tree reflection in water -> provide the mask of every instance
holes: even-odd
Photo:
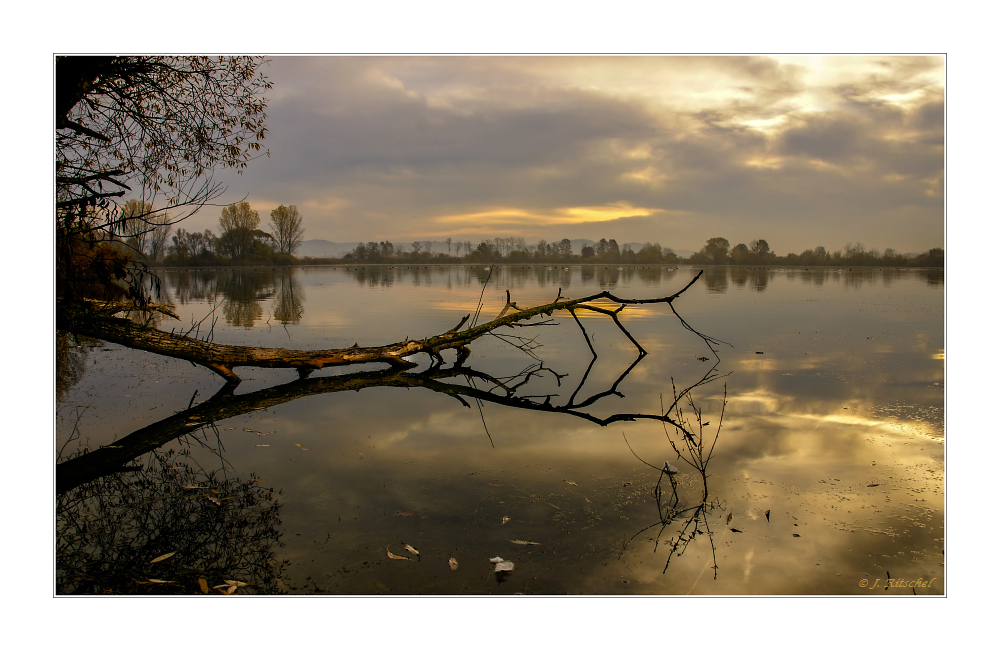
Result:
[[[291,270],[281,270],[275,280],[275,296],[272,307],[272,312],[275,317],[282,325],[299,324],[304,311],[304,293]]]
[[[291,268],[277,268],[268,270],[248,269],[230,269],[223,271],[205,270],[201,271],[185,270],[169,273],[167,277],[176,302],[184,305],[196,300],[206,300],[214,305],[217,298],[222,297],[222,314],[228,324],[250,329],[265,316],[262,303],[265,299],[274,297],[271,309],[273,316],[283,325],[300,323],[304,308],[304,294]]]
[[[185,448],[178,452],[150,453],[141,459],[141,464],[122,468],[120,472],[99,477],[56,496],[56,591],[60,594],[202,594],[205,590],[229,593],[231,585],[237,585],[237,594],[276,594],[281,592],[280,577],[287,561],[276,561],[276,550],[280,545],[280,506],[272,489],[261,486],[261,480],[218,477],[216,472],[200,468]],[[151,564],[154,559],[172,553],[171,557]]]
[[[88,349],[101,346],[102,342],[88,337],[75,335],[57,330],[55,339],[56,383],[56,396],[57,402],[62,400],[66,393],[71,388],[78,382],[85,372]]]

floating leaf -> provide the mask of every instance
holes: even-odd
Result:
[[[677,474],[679,471],[679,469],[668,462],[665,463],[666,468],[666,472],[669,474]]]
[[[239,586],[235,585],[231,585],[227,591],[226,592],[227,596],[232,594],[237,590]]]
[[[171,557],[177,553],[176,549],[175,551],[161,555],[148,562],[151,564],[159,562],[167,559]]]
[[[868,484],[867,487],[876,487],[880,485],[881,484],[875,483],[871,483],[873,484]]]
[[[269,444],[256,444],[255,447],[269,447]]]
[[[235,427],[227,427],[229,428],[225,428],[225,431],[235,430]]]
[[[736,528],[730,528],[731,531],[737,533],[743,533],[742,531]]]
[[[794,538],[795,537],[801,537],[800,534],[792,534]]]
[[[301,449],[307,451],[310,449],[308,448],[306,448],[301,445],[302,444],[296,443],[295,445]]]
[[[396,560],[403,560],[412,561],[413,559],[406,557],[393,554],[386,545],[387,556],[391,559]]]
[[[183,485],[179,488],[190,490],[192,489],[196,489],[205,488],[205,486],[199,485],[195,484],[197,485]]]
[[[488,485],[492,487],[502,487],[502,484],[497,483],[493,483],[487,482]]]
[[[168,580],[153,579],[147,577],[147,581],[151,583],[161,584],[174,583],[174,581]]]
[[[498,563],[503,562],[503,559],[498,556],[490,559],[489,560],[490,563]]]
[[[205,578],[199,578],[198,581],[199,586],[204,595],[209,593],[209,588],[207,582]]]
[[[514,563],[510,561],[503,561],[496,564],[494,568],[494,572],[498,573],[503,572],[508,572],[514,570]]]
[[[511,543],[519,545],[541,545],[541,543],[521,540],[510,540]]]
[[[458,562],[454,557],[450,558],[449,559],[448,563],[451,570],[453,571],[458,569]]]
[[[730,512],[727,517],[726,521],[726,525],[729,525],[731,522],[733,518],[733,514],[734,513]]]
[[[579,487],[579,483],[578,485],[576,482],[568,480],[569,479],[564,479],[564,481],[570,485]]]
[[[235,580],[224,580],[226,584],[230,585],[231,586],[244,587],[250,584],[241,581]]]
[[[420,552],[413,547],[408,544],[403,544],[404,548],[408,551],[413,554],[420,555]]]
[[[769,509],[765,511],[765,516],[768,522],[769,522],[770,509],[769,511]]]
[[[203,493],[203,494],[206,498],[212,502],[217,505],[221,505],[220,501],[217,499],[207,494]]]
[[[409,517],[413,516],[413,512],[405,511],[398,511],[393,515],[396,517]]]
[[[510,521],[511,518],[503,515],[501,523],[503,525]]]

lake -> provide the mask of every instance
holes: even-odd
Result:
[[[683,322],[664,304],[629,305],[617,316],[645,354],[604,314],[555,312],[544,326],[505,329],[476,341],[459,373],[452,353],[441,366],[417,355],[418,367],[403,374],[378,365],[320,370],[304,380],[291,369],[235,368],[243,382],[228,396],[218,375],[188,362],[57,334],[56,457],[75,458],[76,479],[60,487],[56,508],[58,593],[414,594],[673,595],[939,595],[944,593],[944,277],[941,269],[705,267],[703,276],[672,304]],[[307,349],[378,345],[444,333],[482,304],[479,324],[497,316],[509,296],[522,307],[609,291],[623,298],[661,298],[682,289],[702,268],[551,264],[531,266],[367,266],[159,271],[164,299],[175,304],[181,321],[161,320],[158,325],[222,343]],[[84,452],[129,450],[145,451],[116,473],[88,461]],[[688,433],[658,419],[665,412]]]

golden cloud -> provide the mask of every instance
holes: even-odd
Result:
[[[440,216],[432,218],[433,223],[448,224],[474,225],[482,227],[492,227],[522,224],[536,226],[559,225],[571,225],[610,221],[636,217],[646,217],[668,212],[658,208],[637,207],[627,202],[617,202],[601,206],[575,206],[546,211],[539,211],[514,208],[500,208],[484,211]]]

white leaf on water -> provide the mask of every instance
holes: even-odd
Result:
[[[519,545],[541,545],[541,543],[521,540],[510,540],[511,543]]]
[[[408,551],[413,554],[420,555],[420,552],[413,547],[408,544],[404,544],[403,547]]]
[[[668,462],[666,464],[666,472],[669,474],[675,474],[679,472],[679,469]]]
[[[505,561],[495,564],[494,571],[498,573],[501,572],[508,572],[514,570],[514,563],[510,561]]]
[[[490,559],[489,560],[490,563],[499,563],[503,562],[504,558],[503,560],[502,558],[498,556]]]
[[[449,558],[448,564],[449,563],[450,570],[457,570],[458,566],[458,561],[454,558]]]

